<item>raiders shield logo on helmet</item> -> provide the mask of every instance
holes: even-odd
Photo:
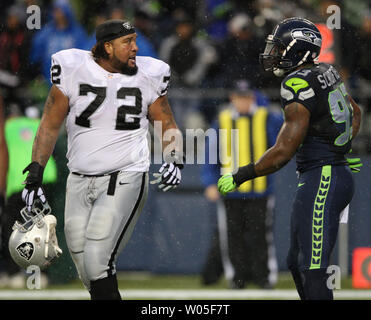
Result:
[[[16,249],[20,256],[25,259],[28,260],[30,260],[32,256],[34,251],[34,247],[32,243],[28,242],[23,242],[25,243],[20,244]]]
[[[131,22],[126,22],[122,24],[125,29],[129,29],[128,30],[133,28],[133,26],[129,23]]]

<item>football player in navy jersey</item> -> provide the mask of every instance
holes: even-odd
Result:
[[[233,190],[245,181],[272,173],[280,169],[296,154],[297,169],[299,178],[298,188],[295,197],[291,219],[291,242],[287,262],[301,299],[308,300],[333,299],[333,292],[327,285],[328,276],[326,272],[330,262],[330,257],[336,240],[341,213],[351,201],[354,191],[354,184],[351,171],[358,171],[362,165],[359,159],[347,159],[346,155],[351,149],[351,142],[359,131],[361,120],[361,110],[347,92],[344,84],[338,72],[332,65],[316,62],[320,52],[322,39],[319,31],[315,25],[306,19],[298,18],[289,18],[278,24],[271,35],[267,37],[264,53],[260,55],[260,61],[265,71],[269,71],[280,77],[285,76],[281,84],[280,93],[285,120],[274,146],[265,152],[258,161],[239,168],[237,172],[224,175],[218,181],[219,191],[224,194]]]

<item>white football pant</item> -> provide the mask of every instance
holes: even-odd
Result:
[[[69,175],[67,181],[65,211],[65,236],[70,253],[78,271],[79,276],[86,288],[90,290],[90,281],[104,278],[116,272],[116,260],[128,241],[146,201],[148,192],[148,173],[138,172],[120,172],[117,177],[114,195],[107,195],[110,176],[94,177],[85,177],[73,174]]]

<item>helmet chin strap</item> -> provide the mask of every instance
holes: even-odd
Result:
[[[285,73],[285,70],[283,69],[277,68],[273,70],[273,74],[278,77],[282,77]]]

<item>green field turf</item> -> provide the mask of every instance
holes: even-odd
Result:
[[[119,272],[118,279],[120,292],[123,298],[127,300],[298,300],[298,296],[289,273],[280,273],[276,284],[273,289],[261,289],[253,285],[247,285],[245,289],[229,289],[228,283],[225,279],[221,279],[218,283],[212,285],[206,286],[202,284],[200,276],[196,275],[154,274],[142,272]],[[0,300],[46,300],[50,299],[55,300],[85,300],[89,299],[89,293],[84,288],[80,280],[76,279],[67,283],[55,284],[50,284],[45,288],[41,288],[41,290],[19,289],[18,290],[6,288],[0,290]],[[341,290],[335,290],[334,295],[335,299],[344,299],[348,300],[353,299],[361,300],[366,299],[371,299],[371,290],[356,290],[352,288],[351,277],[341,279]]]
[[[142,272],[119,272],[118,275],[119,288],[122,289],[216,289],[214,290],[228,289],[228,282],[223,278],[216,284],[206,286],[202,284],[200,276],[196,275],[158,274],[153,274]],[[278,280],[273,289],[295,289],[295,286],[289,273],[279,273]],[[49,285],[48,288],[53,289],[64,289],[83,288],[81,281],[77,279],[65,284],[59,284]],[[352,282],[351,277],[344,277],[341,281],[341,289],[352,289]],[[247,284],[246,289],[258,289],[258,287],[252,284]]]

